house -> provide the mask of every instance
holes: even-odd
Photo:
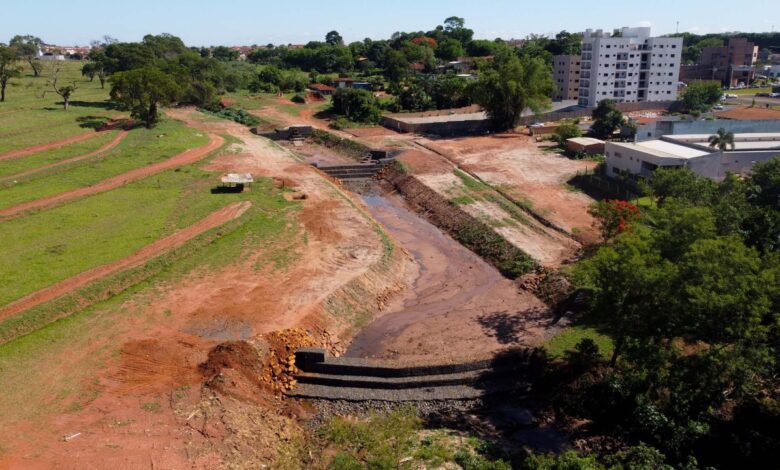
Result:
[[[663,136],[659,139],[632,143],[607,142],[605,146],[606,168],[608,176],[612,178],[621,177],[633,179],[649,179],[658,167],[675,168],[687,168],[698,175],[718,181],[723,180],[727,173],[746,174],[750,172],[754,164],[765,161],[780,155],[780,133],[745,133],[734,135],[734,147],[723,151],[710,147],[708,140],[712,134],[691,134]]]
[[[335,80],[334,81],[334,85],[338,88],[352,88],[352,86],[354,82],[354,80],[350,78],[339,78]]]
[[[309,91],[320,96],[330,96],[337,90],[334,87],[322,84],[317,83],[313,83],[308,86]]]
[[[578,138],[571,138],[566,140],[566,150],[574,154],[597,155],[604,154],[605,148],[605,141],[593,138],[583,137]]]

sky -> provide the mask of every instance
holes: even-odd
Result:
[[[348,43],[366,38],[385,39],[397,31],[428,31],[450,16],[463,17],[478,39],[522,38],[530,34],[553,34],[563,29],[576,33],[587,28],[611,30],[623,26],[651,26],[654,34],[668,34],[680,30],[698,34],[729,31],[758,32],[777,31],[780,26],[776,0],[727,1],[723,0],[535,0],[382,0],[370,2],[366,0],[132,0],[126,1],[46,0],[0,1],[4,4],[0,12],[0,42],[7,42],[15,34],[32,34],[51,44],[77,46],[108,35],[123,41],[138,41],[146,34],[169,33],[181,37],[188,46],[273,44],[301,44],[313,40],[323,40],[326,32],[336,29]]]

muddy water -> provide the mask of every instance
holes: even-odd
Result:
[[[355,357],[377,357],[387,354],[385,343],[403,334],[404,330],[421,321],[454,313],[468,304],[468,311],[480,307],[491,308],[495,306],[494,289],[506,281],[497,270],[424,219],[405,207],[403,200],[395,194],[362,196],[372,214],[401,245],[412,254],[419,267],[419,274],[412,287],[393,303],[385,314],[370,324],[355,336],[345,355]]]

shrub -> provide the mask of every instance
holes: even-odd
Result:
[[[261,122],[259,118],[241,109],[228,107],[215,112],[213,112],[206,110],[202,110],[212,115],[237,122],[249,126],[257,126]]]
[[[580,137],[582,136],[582,132],[580,128],[576,123],[567,121],[563,123],[556,128],[552,138],[562,147],[565,146],[567,140],[571,138]]]
[[[291,99],[292,102],[300,104],[305,104],[306,102],[304,95],[296,94]]]

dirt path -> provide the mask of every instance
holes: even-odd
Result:
[[[95,131],[91,131],[74,136],[58,141],[29,147],[0,154],[0,161],[27,156],[36,153],[83,141],[97,137],[99,133]]]
[[[348,356],[393,359],[403,362],[464,361],[488,357],[505,347],[538,344],[545,336],[552,318],[549,311],[542,302],[501,276],[497,270],[428,222],[406,208],[400,197],[393,195],[381,196],[369,196],[364,198],[372,213],[414,258],[419,267],[419,275],[412,286],[393,302],[386,313],[358,333],[347,351]]]
[[[0,211],[0,221],[7,220],[27,211],[46,208],[76,199],[111,190],[166,170],[197,162],[213,151],[219,148],[224,142],[223,138],[214,134],[209,134],[209,142],[203,146],[183,152],[167,160],[130,171],[99,182],[94,185],[23,203]]]
[[[20,178],[48,169],[68,164],[95,156],[107,151],[115,147],[128,135],[128,131],[121,130],[112,140],[93,152],[50,164],[46,165],[13,175],[0,179],[2,181],[14,180]]]
[[[179,247],[188,241],[209,230],[239,217],[251,207],[251,202],[246,201],[232,204],[214,212],[198,222],[167,237],[156,241],[144,247],[132,255],[112,263],[89,270],[33,293],[8,305],[0,310],[0,320],[4,319],[77,290],[96,280],[103,278],[119,271],[138,266],[173,248]]]

